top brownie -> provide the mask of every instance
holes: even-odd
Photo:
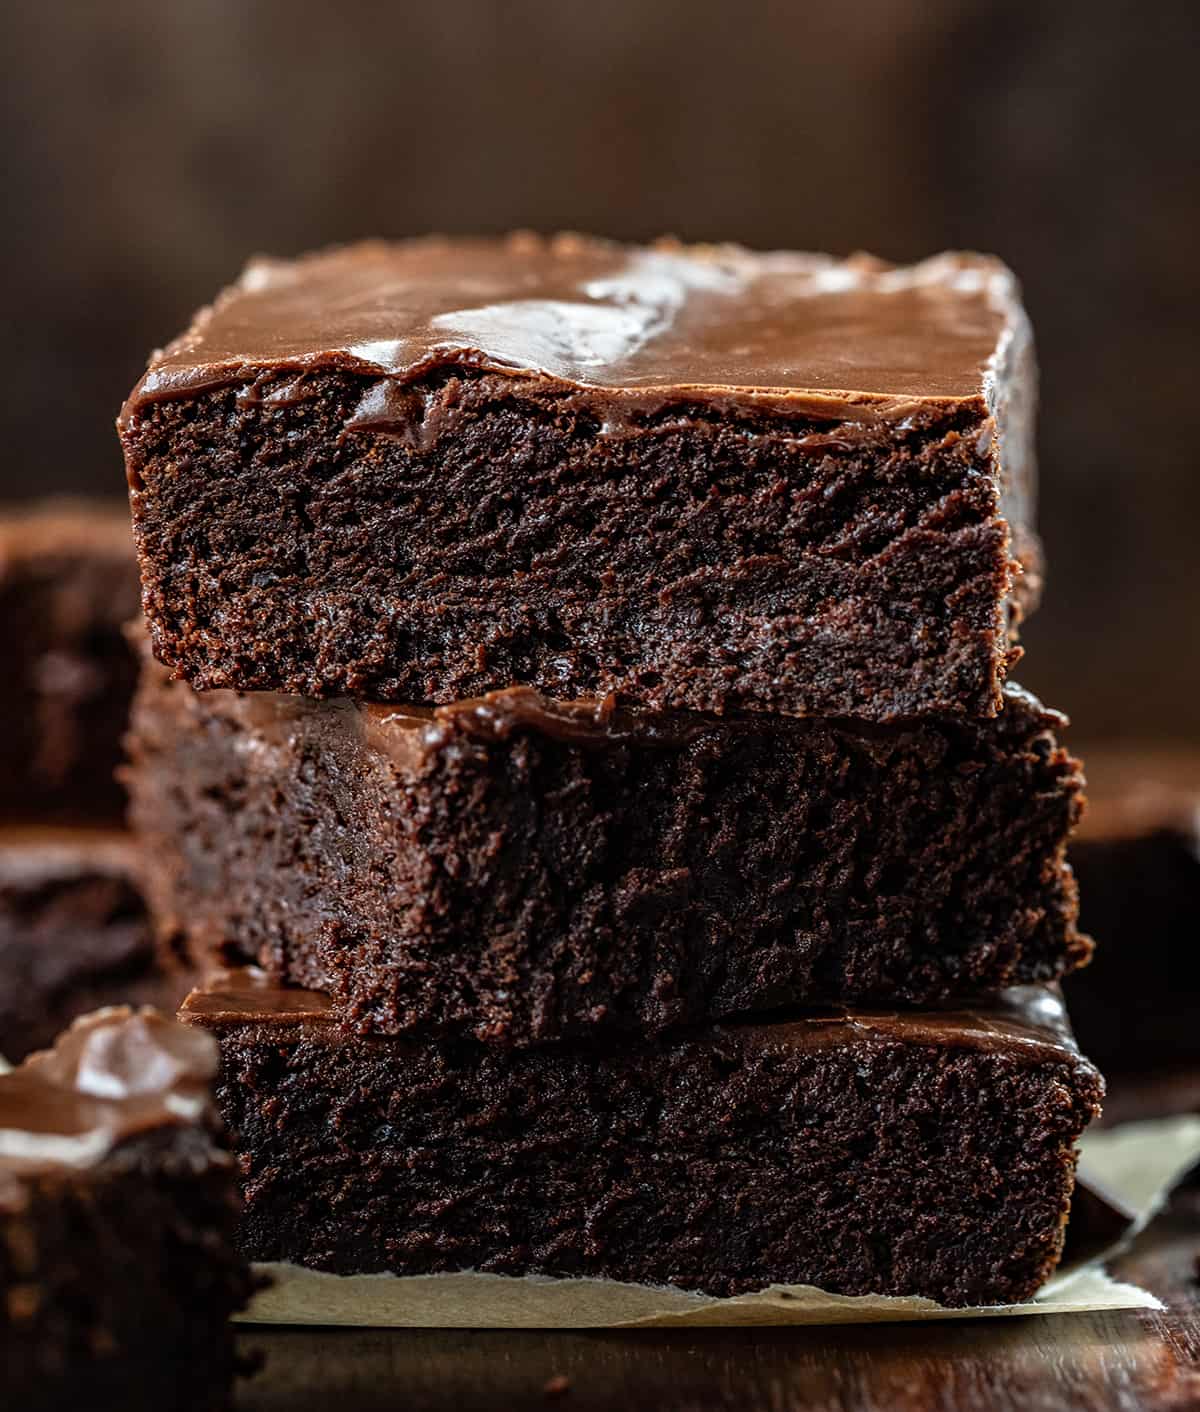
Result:
[[[1037,595],[1037,549],[1031,526],[1035,371],[1030,332],[1011,273],[991,257],[948,253],[910,267],[727,247],[629,247],[572,237],[440,240],[352,245],[289,262],[258,260],[175,342],[155,355],[120,416],[148,622],[156,655],[194,685],[439,704],[520,683],[563,698],[611,693],[656,707],[859,716],[994,715],[1019,622]]]

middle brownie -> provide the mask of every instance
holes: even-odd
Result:
[[[1052,734],[1062,719],[1019,688],[1007,688],[1005,711],[991,721],[927,721],[880,726],[815,718],[652,716],[601,704],[555,704],[524,688],[428,710],[218,690],[199,694],[147,664],[130,733],[132,821],[143,837],[147,895],[166,935],[185,942],[197,963],[258,964],[274,979],[332,992],[342,1017],[364,1031],[466,1030],[487,1041],[520,1044],[582,1034],[602,1024],[652,1032],[685,1022],[788,1005],[889,1000],[917,1003],[1059,977],[1087,959],[1091,943],[1076,930],[1076,888],[1063,852],[1081,805],[1081,770]]]

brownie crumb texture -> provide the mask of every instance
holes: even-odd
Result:
[[[330,1272],[420,1274],[448,1270],[602,1278],[734,1296],[777,1283],[811,1284],[836,1293],[920,1294],[955,1307],[1021,1301],[1038,1289],[1059,1257],[1074,1175],[1076,1138],[1098,1109],[1102,1082],[1065,1036],[1060,1003],[1050,991],[1009,992],[1012,1013],[846,1015],[719,1027],[659,1041],[631,1040],[615,1047],[551,1046],[508,1053],[467,1040],[437,1044],[345,1036],[331,1022],[325,997],[235,979],[190,996],[183,1015],[217,1034],[223,1054],[217,1099],[232,1131],[244,1174],[243,1250],[256,1261],[287,1261]]]
[[[132,838],[118,831],[97,829],[0,828],[0,1055],[15,1063],[34,1050],[51,1047],[55,1038],[76,1016],[114,1004],[153,1005],[171,1014],[194,983],[195,976],[159,949],[137,880],[136,851]]]
[[[498,1044],[543,1042],[614,1027],[641,1032],[788,1005],[848,1002],[918,1003],[1062,976],[1086,960],[1091,944],[1076,930],[1076,889],[1064,848],[1080,809],[1080,766],[1055,741],[1056,715],[1014,687],[995,721],[928,721],[883,727],[842,721],[660,716],[557,705],[521,690],[429,713],[221,691],[195,692],[151,665],[135,708],[128,781],[149,900],[166,938],[185,937],[192,965],[257,963],[275,979],[334,992],[343,1020],[378,1033],[466,1031]]]
[[[948,256],[905,270],[805,255],[760,257],[739,250],[640,250],[580,241],[536,246],[480,242],[358,247],[285,265],[259,264],[152,363],[120,418],[147,616],[157,656],[196,686],[445,703],[522,682],[564,699],[614,692],[655,709],[750,710],[887,720],[920,714],[993,715],[1039,580],[1032,520],[1034,366],[1029,328],[1011,274],[987,257]],[[861,331],[850,346],[829,336],[850,321]],[[461,308],[464,282],[486,305]]]
[[[253,1283],[247,1264],[234,1248],[239,1211],[234,1170],[209,1093],[218,1057],[209,1036],[164,1020],[153,1012],[114,1008],[80,1019],[56,1044],[0,1078],[0,1359],[11,1407],[24,1409],[176,1407],[211,1412],[227,1407],[236,1361],[229,1316],[247,1303]]]
[[[128,709],[136,681],[137,664],[122,631],[139,611],[138,574],[126,508],[105,502],[49,501],[7,510],[0,518],[0,648],[5,668],[5,684],[0,696],[0,821],[119,825],[124,814],[124,797],[115,780]]]

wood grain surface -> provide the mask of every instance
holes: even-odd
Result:
[[[1100,1412],[1153,1412],[1200,1407],[1200,1291],[1195,1283],[1200,1242],[1200,1185],[1188,1185],[1117,1263],[1113,1273],[1154,1290],[1167,1306],[1166,1311],[826,1329],[594,1333],[395,1330],[256,1329],[242,1335],[242,1348],[265,1355],[263,1371],[241,1387],[237,1406],[245,1412],[398,1410],[428,1412],[560,1407],[566,1412],[742,1409],[746,1412],[961,1412]]]

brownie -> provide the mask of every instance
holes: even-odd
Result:
[[[1076,1138],[1099,1109],[1102,1080],[1071,1042],[1058,993],[1037,986],[1008,992],[981,1010],[909,1012],[835,1011],[775,1022],[724,1025],[665,1038],[502,1051],[469,1039],[435,1042],[347,1034],[331,1021],[328,1000],[317,993],[277,988],[246,972],[231,974],[190,995],[180,1015],[216,1034],[223,1052],[217,1094],[243,1173],[242,1250],[255,1261],[288,1262],[330,1272],[415,1274],[468,1269],[501,1274],[595,1277],[730,1296],[777,1284],[807,1283],[843,1294],[922,1295],[956,1307],[1026,1300],[1050,1274],[1059,1256],[1074,1177]]]
[[[259,260],[170,346],[155,354],[120,417],[147,616],[158,658],[194,685],[441,704],[521,683],[562,699],[617,693],[649,707],[860,716],[872,720],[937,713],[988,717],[999,711],[1018,618],[1033,605],[1039,576],[1032,522],[1035,372],[1030,331],[1012,275],[992,257],[949,253],[913,266],[729,247],[630,247],[574,237],[444,240],[362,244],[286,262]]]
[[[124,812],[124,798],[114,779],[130,700],[136,680],[136,664],[122,629],[138,613],[138,577],[127,511],[119,502],[47,501],[6,508],[0,515],[0,653],[5,665],[5,683],[0,695],[0,819],[118,824]]]
[[[143,1009],[113,1008],[79,1019],[51,1050],[40,1052],[0,1079],[0,1359],[6,1405],[23,1412],[70,1407],[129,1409],[218,1409],[226,1406],[236,1358],[228,1317],[246,1303],[252,1288],[250,1271],[234,1246],[239,1208],[234,1169],[209,1089],[219,1061],[212,1038]]]
[[[127,777],[147,899],[167,937],[186,937],[192,964],[256,962],[274,978],[336,993],[341,1015],[375,1032],[464,1027],[494,1042],[546,1041],[607,1024],[642,1030],[789,1004],[882,999],[911,1002],[1057,977],[1086,960],[1091,944],[1076,930],[1076,887],[1063,850],[1080,808],[1080,767],[1054,739],[1062,719],[1015,686],[1006,687],[1007,710],[991,721],[939,720],[883,725],[816,719],[648,714],[603,703],[554,703],[525,688],[429,711],[264,693],[196,692],[150,660],[135,703]]]
[[[1196,1023],[1200,993],[1200,801],[1200,753],[1192,751],[1129,752],[1088,757],[1089,828],[1072,849],[1084,921],[1097,940],[1096,961],[1069,984],[1068,996],[1079,1035],[1087,1053],[1109,1074],[1139,1081],[1188,1069],[1200,1073],[1200,1032]]]
[[[115,1004],[150,1004],[173,1012],[196,978],[166,953],[156,950],[154,934],[136,879],[135,846],[129,835],[112,829],[0,829],[0,1054],[13,1063],[35,1049],[46,1047],[72,1019],[92,1009]]]

